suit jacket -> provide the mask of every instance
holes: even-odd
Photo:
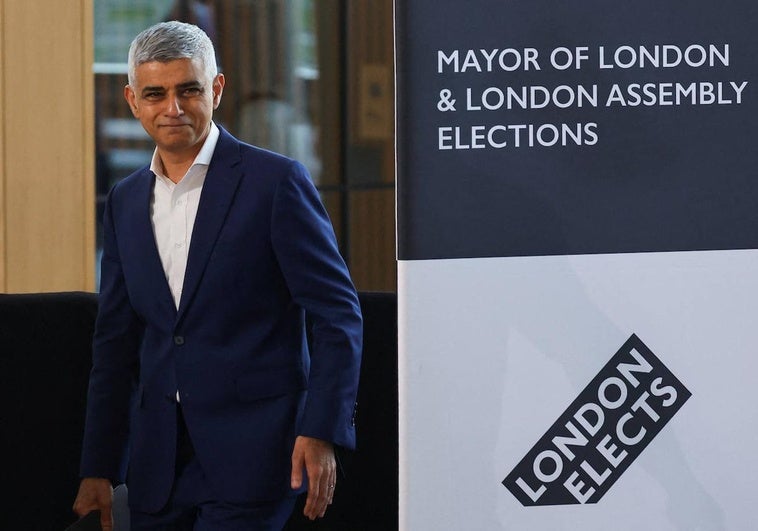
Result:
[[[161,509],[173,484],[177,429],[175,396],[178,388],[185,420],[198,459],[218,499],[233,502],[275,500],[290,492],[291,453],[296,435],[316,437],[347,448],[355,446],[354,409],[360,363],[362,324],[357,295],[338,249],[330,222],[304,167],[291,159],[242,143],[222,129],[201,193],[179,308],[175,307],[156,246],[148,208],[155,177],[146,167],[116,184],[109,195],[103,221],[104,233],[99,312],[95,332],[81,470],[82,477],[105,477],[124,482],[127,468],[131,507],[149,512]],[[305,331],[305,311],[312,323],[310,353]]]

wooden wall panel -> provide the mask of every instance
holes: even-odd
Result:
[[[348,3],[348,122],[347,149],[355,152],[354,163],[348,169],[348,183],[357,183],[350,193],[350,267],[359,289],[377,291],[393,291],[397,290],[396,273],[394,185],[394,171],[393,14],[391,0],[355,0]]]
[[[2,24],[0,28],[2,61],[2,91],[0,95],[0,115],[4,127],[0,145],[2,168],[2,218],[4,237],[0,250],[4,267],[1,289],[7,292],[93,290],[95,281],[94,232],[94,107],[92,85],[93,25],[91,0],[36,0],[32,2],[1,0]]]
[[[6,230],[6,221],[5,176],[5,144],[4,140],[5,134],[4,103],[5,99],[4,80],[5,77],[2,65],[5,64],[4,45],[5,24],[4,11],[5,0],[0,1],[0,292],[5,291],[6,287],[6,240],[5,236]]]
[[[351,193],[350,211],[351,239],[351,274],[356,285],[360,290],[377,291],[397,291],[396,272],[393,258],[395,254],[395,206],[393,189],[375,189],[373,190],[355,191]]]

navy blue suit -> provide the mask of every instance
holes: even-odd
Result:
[[[82,477],[107,477],[119,482],[126,479],[127,462],[130,506],[143,512],[157,512],[167,501],[174,477],[177,426],[175,395],[179,389],[182,411],[198,460],[216,497],[234,503],[274,500],[290,494],[291,455],[295,437],[302,434],[352,449],[355,439],[353,420],[360,361],[362,326],[358,299],[346,267],[338,251],[331,224],[305,169],[297,161],[241,143],[222,129],[201,193],[179,308],[175,307],[156,246],[148,210],[155,177],[146,167],[123,180],[111,189],[104,215],[104,247],[101,272],[100,306],[95,335],[81,471]],[[306,342],[305,311],[313,324],[310,353]]]

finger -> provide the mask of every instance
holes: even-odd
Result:
[[[112,531],[114,525],[112,515],[112,501],[110,497],[104,500],[101,500],[100,519],[101,523],[102,531]]]
[[[319,496],[316,500],[313,510],[313,519],[323,517],[325,512],[328,505],[328,490],[326,486],[322,484],[322,488],[320,490]]]
[[[308,517],[313,520],[319,517],[323,517],[330,502],[334,487],[334,479],[329,478],[333,478],[334,474],[329,472],[325,472],[320,475],[319,481],[313,480],[314,489],[308,493],[312,495],[310,499],[311,503],[307,505]]]
[[[326,490],[325,494],[326,500],[326,506],[330,505],[332,502],[334,494],[336,480],[334,472],[331,469],[327,475],[328,479],[326,483]]]
[[[83,517],[93,510],[97,509],[97,505],[94,503],[87,503],[78,499],[74,502],[73,510],[79,518]]]
[[[97,510],[101,509],[101,503],[98,499],[94,498],[84,497],[77,497],[74,503],[73,508],[74,512],[81,518],[87,515],[91,512]]]
[[[101,523],[102,531],[113,531],[113,524],[112,515],[110,510],[105,510],[101,512]]]
[[[297,447],[292,456],[291,489],[298,489],[302,486],[303,478],[303,466],[304,466],[302,453],[297,450]]]
[[[307,466],[306,471],[308,475],[309,487],[309,493],[306,505],[307,515],[312,520],[320,516],[327,504],[328,488],[330,473],[328,462],[326,464],[323,460],[319,460]]]
[[[90,512],[99,508],[98,505],[97,499],[88,492],[80,490],[78,493],[73,505],[73,510],[79,517],[83,517]]]
[[[309,486],[308,494],[304,510],[304,514],[311,520],[315,519],[319,513],[317,510],[319,497],[321,494],[320,482],[311,482]]]
[[[331,474],[327,486],[326,495],[326,499],[321,511],[320,518],[324,516],[327,509],[333,503],[333,499],[336,486],[335,485],[335,479],[333,474]]]
[[[324,474],[324,479],[321,484],[320,492],[321,496],[319,497],[316,509],[318,513],[318,517],[323,517],[328,507],[332,502],[335,485],[335,472],[333,467],[327,467],[329,471]]]
[[[318,513],[314,510],[318,502],[318,498],[321,493],[320,469],[311,465],[306,462],[306,471],[308,478],[308,493],[304,509],[304,513],[309,519],[313,520]]]
[[[324,501],[320,509],[319,516],[321,518],[323,518],[329,505],[331,504],[331,489],[329,489],[327,495],[325,496]]]

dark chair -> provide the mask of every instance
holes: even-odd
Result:
[[[80,292],[0,295],[0,468],[7,491],[0,512],[0,530],[53,531],[64,529],[77,520],[71,509],[78,486],[78,470],[85,411],[87,383],[91,364],[91,343],[97,309],[96,294]],[[302,499],[286,528],[290,531],[310,530],[391,531],[397,528],[398,505],[397,404],[397,297],[390,293],[359,293],[364,318],[364,351],[356,419],[358,443],[357,451],[339,455],[342,468],[333,504],[324,519],[311,522],[302,517]]]
[[[0,295],[0,423],[2,431],[0,446],[0,468],[6,492],[0,512],[0,530],[53,531],[63,529],[76,519],[72,511],[72,504],[78,488],[78,470],[85,412],[87,384],[91,363],[91,342],[97,308],[96,295],[89,293],[70,292],[42,294]]]

